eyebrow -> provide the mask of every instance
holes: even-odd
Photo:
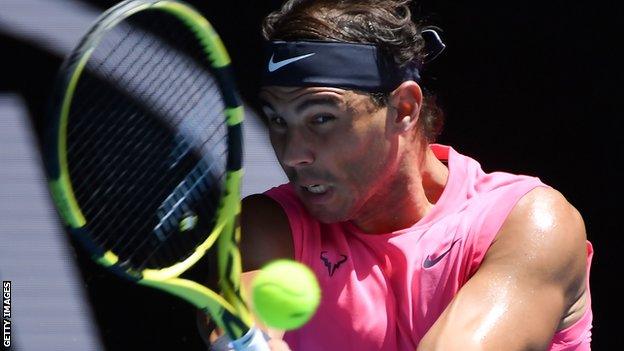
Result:
[[[341,101],[339,98],[331,96],[324,96],[320,97],[317,97],[304,101],[295,107],[295,112],[300,113],[306,109],[318,105],[323,105],[336,108],[340,105]],[[266,99],[259,98],[262,112],[266,114],[264,110],[266,108],[270,110],[270,112],[276,112],[272,105]]]
[[[317,97],[308,99],[304,101],[294,108],[297,113],[300,113],[306,109],[316,105],[323,105],[331,107],[338,107],[341,101],[337,98],[332,96],[325,96],[321,97]]]
[[[260,105],[261,109],[267,108],[271,110],[272,111],[274,111],[274,109],[271,104],[264,100],[260,99]]]

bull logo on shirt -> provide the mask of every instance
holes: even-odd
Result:
[[[320,255],[320,258],[323,262],[326,267],[327,267],[329,276],[332,277],[335,272],[339,267],[339,266],[347,260],[347,256],[340,253],[341,259],[334,263],[333,264],[327,256],[328,251],[322,251]]]

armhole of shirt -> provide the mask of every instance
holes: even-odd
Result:
[[[522,197],[537,187],[550,187],[536,178],[529,178],[521,183],[512,185],[507,189],[501,189],[500,193],[495,195],[495,201],[489,201],[487,207],[483,208],[477,216],[477,218],[470,230],[468,242],[466,244],[468,252],[467,261],[467,265],[468,269],[465,281],[471,278],[476,272],[480,266],[486,254],[511,211]]]
[[[287,188],[289,184],[285,184],[278,187],[275,187],[263,193],[278,203],[284,211],[288,219],[293,242],[294,258],[296,261],[303,262],[303,249],[304,245],[303,244],[306,239],[304,221],[305,215],[302,208],[297,199],[295,194]]]
[[[587,293],[587,304],[583,316],[577,321],[571,325],[561,330],[557,331],[554,335],[550,351],[559,350],[564,350],[568,347],[580,345],[587,345],[589,351],[589,345],[591,341],[592,333],[593,316],[591,291],[590,284],[590,273],[594,251],[593,246],[590,241],[587,241],[586,245],[587,259],[586,257],[587,267],[586,286],[588,290]]]

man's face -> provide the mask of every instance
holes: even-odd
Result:
[[[396,167],[397,143],[388,130],[387,108],[377,108],[368,95],[343,89],[315,87],[305,88],[265,87],[259,95],[264,102],[263,109],[269,120],[270,139],[279,162],[295,188],[297,194],[311,214],[321,221],[327,223],[356,219],[360,215],[369,212],[375,204],[371,199],[386,192],[385,186]]]

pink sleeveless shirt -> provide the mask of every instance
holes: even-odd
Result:
[[[297,330],[286,333],[285,340],[294,351],[311,350],[413,350],[459,290],[479,268],[485,254],[510,211],[521,197],[536,187],[545,185],[537,178],[499,172],[485,173],[476,161],[458,153],[449,147],[435,144],[431,146],[437,158],[448,161],[449,175],[444,191],[438,201],[426,216],[409,228],[385,234],[365,234],[349,222],[326,224],[320,223],[308,214],[289,183],[272,189],[265,193],[278,202],[288,216],[293,238],[295,259],[308,265],[315,273],[322,288],[322,298],[318,311],[308,324]],[[555,334],[550,350],[590,350],[592,313],[589,303],[585,315],[577,323]],[[593,251],[589,241],[587,247],[588,274]]]

